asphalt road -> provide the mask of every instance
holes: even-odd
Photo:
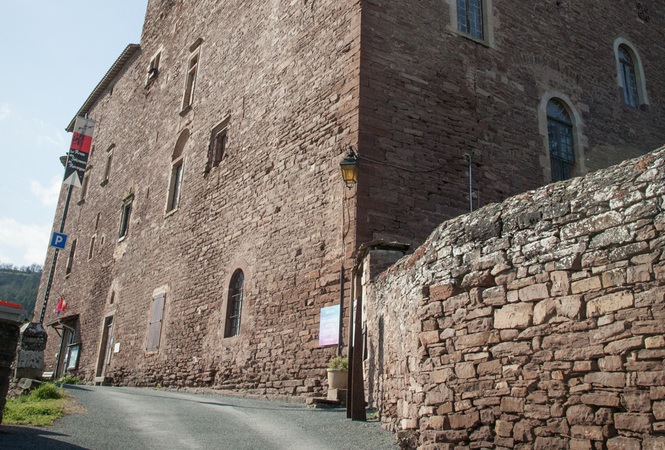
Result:
[[[376,422],[355,422],[347,419],[344,409],[323,410],[307,408],[304,404],[245,399],[216,395],[206,395],[150,389],[82,386],[68,386],[68,390],[86,411],[66,416],[50,427],[24,427],[0,425],[0,449],[222,449],[293,449],[316,450],[367,449],[399,449],[394,434],[381,429]]]

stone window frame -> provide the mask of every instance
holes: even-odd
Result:
[[[93,166],[89,164],[86,168],[84,173],[83,180],[81,187],[80,195],[78,205],[84,204],[88,192],[91,174],[91,169],[92,171]]]
[[[584,155],[584,150],[587,146],[588,139],[583,132],[583,121],[578,111],[568,96],[560,92],[547,92],[542,96],[538,109],[538,113],[539,133],[543,140],[543,152],[540,159],[545,185],[553,182],[552,176],[551,157],[549,149],[548,121],[547,110],[547,106],[551,100],[555,99],[562,103],[565,107],[571,119],[573,128],[573,140],[575,160],[575,165],[573,169],[572,177],[583,175],[586,173],[586,169]]]
[[[617,85],[620,89],[623,102],[629,107],[638,109],[643,105],[648,105],[649,103],[646,87],[645,77],[643,65],[640,57],[634,45],[624,38],[619,37],[615,39],[613,44],[616,70],[616,79]],[[625,65],[621,59],[621,50],[624,50],[630,57],[632,61],[632,66],[634,70],[634,78],[637,100],[634,105],[629,101],[630,95],[628,91],[629,87],[625,85],[624,76],[624,71]]]
[[[70,246],[70,251],[66,262],[65,271],[65,276],[69,276],[71,274],[73,267],[77,244],[77,239],[73,239]]]
[[[197,82],[199,77],[201,57],[201,48],[202,38],[198,38],[190,47],[190,55],[188,59],[185,78],[184,90],[182,100],[181,115],[184,115],[192,109],[193,105]]]
[[[482,27],[483,34],[482,38],[476,37],[469,33],[460,30],[458,20],[458,11],[457,2],[461,0],[446,0],[449,10],[449,29],[456,34],[489,47],[494,47],[494,18],[492,0],[477,0],[480,2],[482,13]]]
[[[134,194],[132,193],[126,197],[123,201],[121,211],[121,217],[119,231],[119,236],[118,241],[120,242],[126,239],[128,235],[129,231],[134,198]]]
[[[180,134],[176,143],[171,157],[170,174],[165,215],[170,215],[179,209],[184,175],[185,154],[184,149],[189,139],[190,133],[188,129],[184,129]]]
[[[228,116],[212,129],[208,153],[208,160],[206,166],[206,174],[216,167],[218,167],[225,156],[228,145],[229,127],[230,117]]]
[[[99,185],[104,186],[109,183],[111,169],[112,165],[114,149],[115,147],[115,143],[113,143],[107,148],[106,153],[107,157],[104,171],[104,175],[101,183]]]
[[[147,72],[145,86],[148,87],[158,78],[160,69],[160,65],[162,58],[163,48],[161,48],[151,57]]]
[[[95,234],[91,236],[89,247],[88,256],[88,258],[87,256],[88,261],[92,260],[94,256],[94,251],[96,240],[96,234]]]
[[[242,268],[235,268],[228,284],[228,291],[225,311],[224,330],[224,338],[232,338],[240,335],[241,331],[243,304],[246,288],[246,278],[245,273]],[[238,277],[241,276],[240,283],[238,288]]]

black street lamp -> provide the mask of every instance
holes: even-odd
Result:
[[[340,164],[340,167],[342,172],[342,176],[347,188],[351,188],[357,183],[358,171],[358,157],[351,145],[348,145],[349,152],[345,158]]]

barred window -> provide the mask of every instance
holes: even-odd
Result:
[[[563,103],[557,99],[551,99],[547,105],[547,122],[550,158],[551,162],[552,181],[566,180],[572,177],[575,164],[575,155],[573,133],[573,123],[567,110]]]
[[[459,31],[481,40],[485,37],[483,21],[484,21],[483,0],[457,0],[457,26]]]
[[[244,275],[241,269],[237,269],[233,275],[230,283],[228,295],[226,320],[224,337],[232,337],[240,334],[240,329],[242,308],[244,281]]]

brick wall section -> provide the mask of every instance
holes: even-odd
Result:
[[[343,144],[357,142],[359,11],[358,1],[264,2],[241,8],[217,1],[178,2],[150,0],[140,50],[89,113],[97,121],[90,164],[90,185],[84,202],[79,201],[80,190],[75,190],[65,232],[79,243],[71,275],[63,275],[68,251],[61,252],[50,302],[61,292],[68,302],[67,315],[80,314],[80,331],[76,339],[82,342],[78,376],[91,382],[96,373],[105,316],[114,316],[113,338],[120,351],[113,354],[106,375],[116,384],[212,386],[263,395],[312,395],[324,393],[327,362],[337,347],[318,348],[319,310],[340,302],[340,262],[352,252],[354,202],[339,173]],[[226,304],[231,276],[240,267],[246,275],[240,336],[224,339]],[[178,211],[166,214],[172,154],[181,133],[190,133],[183,151],[185,168]],[[146,352],[152,295],[159,288],[167,290],[159,352]],[[200,62],[192,110],[180,114],[190,48],[200,37]],[[227,152],[220,166],[205,174],[212,128],[229,118]],[[122,202],[130,193],[135,195],[127,239],[117,242]],[[145,88],[150,59],[161,49],[159,78]],[[45,363],[51,368],[59,345],[58,336],[51,329]],[[110,182],[102,184],[107,150],[114,143]],[[91,237],[96,237],[92,258],[88,259]],[[346,241],[342,241],[342,217],[346,219]],[[50,305],[45,323],[56,320]],[[55,223],[62,211],[62,196]]]
[[[473,152],[474,204],[485,205],[550,183],[546,145],[547,133],[538,117],[542,97],[556,93],[567,97],[579,119],[579,144],[586,171],[597,170],[646,153],[665,143],[665,72],[661,31],[665,25],[665,9],[648,4],[648,21],[642,20],[636,2],[610,2],[600,7],[595,0],[525,2],[521,0],[492,0],[493,43],[489,47],[459,34],[450,19],[453,0],[428,0],[409,2],[397,0],[367,0],[362,3],[362,42],[360,118],[359,243],[381,238],[418,245],[443,221],[469,211],[468,182],[466,152]],[[625,104],[618,84],[613,45],[616,38],[623,38],[635,45],[645,70],[646,86],[650,104],[637,111]]]
[[[382,422],[405,438],[410,436],[423,449],[495,448],[500,449],[655,449],[665,444],[665,147],[642,157],[584,177],[525,193],[442,224],[413,255],[405,257],[367,285],[370,401],[379,407]]]

